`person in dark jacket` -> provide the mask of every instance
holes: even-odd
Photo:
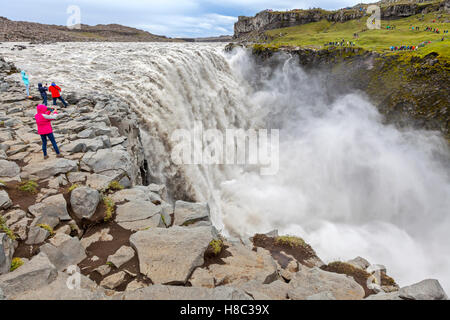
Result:
[[[43,105],[47,106],[48,99],[47,94],[48,89],[47,86],[43,86],[42,83],[38,83],[38,90],[40,93],[43,100]]]

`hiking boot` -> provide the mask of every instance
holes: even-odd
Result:
[[[63,158],[65,157],[61,154],[59,154],[55,157],[59,158]]]
[[[47,156],[44,156],[44,160],[50,159],[49,158],[48,154]]]

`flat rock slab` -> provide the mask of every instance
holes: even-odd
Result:
[[[24,167],[23,171],[32,177],[36,177],[40,179],[46,179],[50,177],[53,177],[59,174],[74,171],[78,168],[77,162],[61,158],[62,159],[44,160],[38,162],[34,162]]]
[[[276,263],[268,251],[258,247],[256,252],[240,244],[235,244],[230,246],[227,250],[230,254],[230,256],[223,258],[223,264],[214,264],[209,266],[209,273],[214,277],[216,284],[220,283],[224,283],[237,286],[238,285],[254,280],[261,284],[269,284],[277,279],[277,265]]]
[[[40,251],[46,254],[51,262],[56,267],[58,271],[63,271],[68,267],[72,265],[77,265],[87,257],[84,247],[81,244],[79,238],[71,238],[61,244],[57,247],[49,243],[41,246]]]
[[[107,258],[107,261],[112,263],[115,267],[119,268],[133,258],[135,254],[135,251],[130,247],[126,246],[122,246],[117,252]]]
[[[175,205],[174,218],[174,224],[180,226],[187,226],[187,225],[202,221],[210,221],[210,211],[209,207],[207,203],[192,203],[181,201],[177,201]]]
[[[178,227],[174,227],[169,229],[154,229],[137,232],[130,237],[130,242],[138,254],[140,265],[140,272],[151,279],[156,284],[185,284],[194,269],[204,264],[204,254],[210,243],[213,239],[213,227],[200,227],[191,229]]]
[[[57,271],[54,265],[53,265],[45,254],[41,253],[19,268],[14,271],[1,276],[0,277],[0,287],[7,298],[11,299],[29,290],[35,290],[47,285],[54,281],[57,276]]]
[[[47,198],[40,203],[38,203],[29,207],[28,210],[33,216],[38,217],[45,215],[58,217],[62,221],[68,221],[72,219],[68,213],[66,200],[62,194],[51,196]]]
[[[132,222],[146,220],[156,215],[161,213],[161,207],[155,205],[151,202],[147,201],[141,201],[137,200],[118,206],[116,212],[116,222],[120,223],[125,222]]]
[[[290,289],[288,293],[290,299],[295,300],[304,300],[314,295],[324,292],[330,292],[338,300],[362,300],[365,295],[364,289],[350,277],[342,274],[333,273],[324,271],[316,267],[310,269],[304,266],[302,266],[299,272],[295,274],[289,285]]]
[[[125,293],[114,297],[114,300],[182,300],[186,301],[193,300],[251,300],[253,299],[241,290],[230,287],[220,287],[212,289],[174,286],[155,285]]]
[[[45,301],[64,300],[107,300],[106,292],[103,288],[99,287],[91,280],[85,276],[80,275],[79,287],[75,287],[76,283],[69,278],[70,276],[62,272],[58,272],[56,280],[47,285],[31,290],[25,292],[13,298],[16,300],[41,300]],[[70,285],[74,285],[74,289],[69,288],[68,283]]]

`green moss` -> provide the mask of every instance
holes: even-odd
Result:
[[[55,234],[53,228],[47,224],[38,224],[37,226],[43,229],[48,231],[51,234],[49,235],[53,235]]]
[[[70,188],[68,190],[69,193],[80,187],[78,184],[72,184]]]
[[[209,245],[211,249],[211,252],[216,256],[217,256],[222,252],[223,248],[223,241],[221,240],[212,240]]]
[[[5,220],[3,216],[0,216],[0,231],[3,231],[12,241],[16,240],[16,237],[14,233],[7,225]]]
[[[10,272],[12,272],[17,269],[21,267],[24,263],[24,261],[20,258],[13,258],[10,269]]]
[[[298,247],[305,247],[307,246],[306,242],[302,239],[298,237],[292,236],[280,236],[275,238],[275,243],[278,245],[287,245],[293,248]]]
[[[39,190],[39,186],[36,181],[30,180],[29,181],[25,181],[19,184],[18,188],[20,191],[29,193],[36,194]]]
[[[112,262],[106,262],[106,265],[110,266],[112,268],[116,267],[115,266]]]
[[[103,201],[105,208],[105,216],[104,221],[107,222],[111,220],[114,214],[115,210],[115,204],[113,200],[109,197],[103,197]]]
[[[116,191],[122,190],[124,189],[124,185],[123,187],[119,182],[114,180],[110,182],[107,188],[107,190]]]

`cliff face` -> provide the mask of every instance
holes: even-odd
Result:
[[[64,26],[59,26],[17,21],[12,21],[4,17],[0,17],[0,41],[4,41],[21,42],[25,41],[38,42],[67,42],[71,41],[78,42],[107,41],[140,42],[169,41],[172,40],[162,36],[158,36],[142,30],[115,24],[90,26],[86,25],[81,25],[81,29],[70,29]]]
[[[263,11],[259,13],[254,17],[250,17],[240,16],[234,28],[235,32],[234,37],[241,40],[250,40],[256,37],[261,37],[265,31],[270,30],[295,26],[319,21],[325,19],[331,22],[345,22],[349,20],[358,19],[367,15],[366,12],[367,5],[361,5],[353,8],[343,9],[336,11],[326,11],[321,9],[303,10],[297,10],[282,12]],[[449,1],[448,0],[437,3],[427,3],[395,4],[381,7],[381,15],[383,19],[392,19],[411,16],[417,14],[432,12],[447,8]]]
[[[328,80],[324,91],[342,93],[359,90],[366,94],[384,116],[387,123],[393,123],[401,127],[407,125],[417,128],[441,131],[450,141],[450,87],[449,83],[450,65],[448,58],[440,56],[436,53],[431,53],[422,58],[411,54],[388,55],[371,52],[358,48],[344,48],[317,50],[294,48],[271,49],[256,45],[253,50],[254,55],[263,63],[268,63],[270,56],[286,53],[294,56],[298,59],[298,63],[308,72],[315,73],[322,72]]]

